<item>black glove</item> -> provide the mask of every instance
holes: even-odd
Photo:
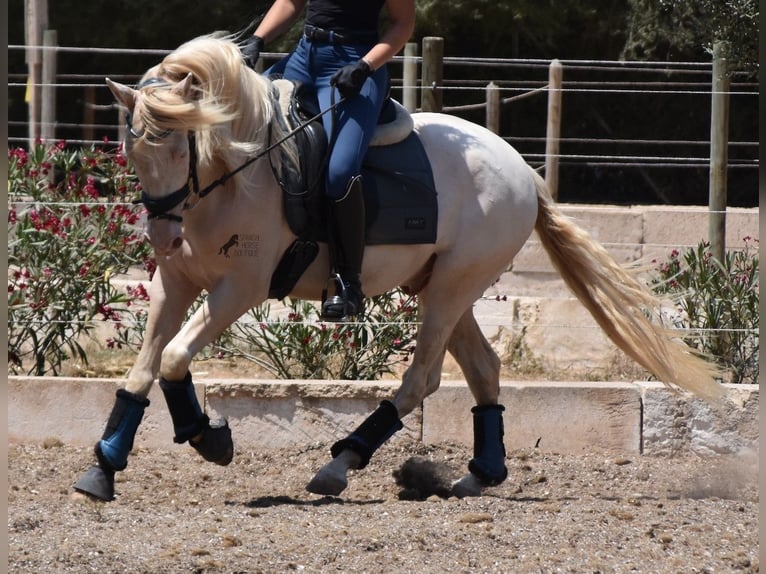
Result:
[[[330,85],[336,87],[343,98],[348,99],[352,98],[358,95],[366,79],[372,75],[373,71],[368,63],[365,60],[361,59],[353,64],[348,64],[336,72],[330,81]]]
[[[260,36],[253,35],[242,45],[241,50],[243,56],[248,67],[254,70],[257,60],[259,59],[260,53],[264,46],[264,41]]]

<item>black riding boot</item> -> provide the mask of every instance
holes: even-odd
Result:
[[[322,320],[337,321],[363,314],[364,300],[361,284],[361,271],[365,242],[365,209],[361,175],[350,180],[346,194],[343,198],[331,202],[329,218],[329,229],[328,238],[332,268],[336,285],[336,294],[322,302]]]

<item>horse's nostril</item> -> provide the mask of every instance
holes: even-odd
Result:
[[[176,249],[180,248],[182,244],[182,240],[183,241],[181,237],[176,237],[173,242],[172,245],[173,248]]]

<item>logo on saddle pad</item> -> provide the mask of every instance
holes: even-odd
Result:
[[[259,242],[259,234],[234,234],[219,248],[218,255],[222,255],[227,258],[233,257],[250,256],[256,256]]]

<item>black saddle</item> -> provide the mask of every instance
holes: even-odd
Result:
[[[297,167],[282,151],[282,170],[277,177],[282,189],[285,218],[297,238],[284,255],[272,277],[270,297],[281,299],[287,295],[318,253],[318,242],[327,242],[327,199],[324,192],[325,172],[328,155],[328,139],[321,119],[316,119],[320,111],[315,92],[301,84],[290,82],[292,89],[282,121],[288,130],[298,129],[295,134],[299,160]],[[435,187],[431,167],[422,144],[414,131],[409,130],[403,139],[389,145],[370,146],[362,164],[362,182],[366,208],[366,245],[435,243],[438,211]],[[379,125],[391,124],[403,110],[389,98],[382,108]]]

